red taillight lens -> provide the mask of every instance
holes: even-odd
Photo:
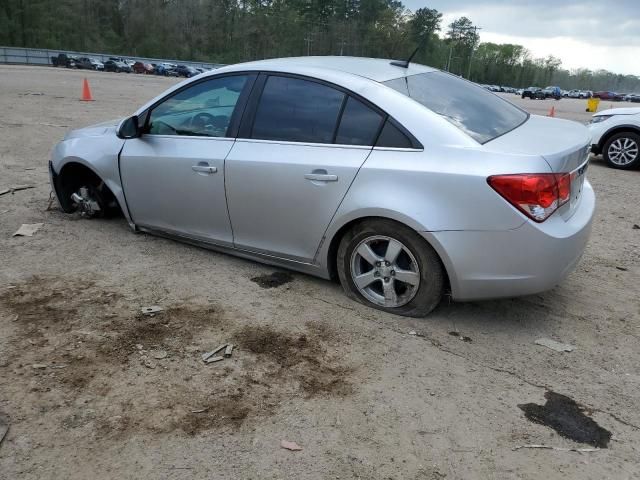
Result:
[[[532,219],[538,222],[544,221],[563,204],[569,201],[571,193],[571,174],[561,173],[563,174],[519,174],[490,176],[487,180],[490,186],[509,202]]]

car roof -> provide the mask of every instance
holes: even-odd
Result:
[[[311,68],[331,70],[353,74],[380,82],[417,74],[436,71],[436,69],[411,62],[407,68],[391,65],[392,60],[360,57],[336,56],[308,56],[306,57],[291,57],[254,61],[233,65],[238,69],[254,69],[277,70],[281,68]]]

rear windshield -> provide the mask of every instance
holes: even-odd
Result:
[[[485,143],[519,126],[527,120],[528,114],[500,97],[473,83],[444,72],[436,71],[390,80],[382,83],[410,97],[436,113],[441,115],[480,143]]]

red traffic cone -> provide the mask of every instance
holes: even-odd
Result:
[[[555,117],[555,108],[556,107],[552,106],[549,112],[548,116],[551,117]]]
[[[91,92],[88,81],[85,77],[83,83],[81,101],[93,101],[92,95]]]

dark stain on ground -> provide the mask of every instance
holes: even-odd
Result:
[[[251,282],[252,281],[256,283],[261,287],[266,289],[275,288],[279,287],[287,283],[293,282],[294,276],[288,272],[278,272],[280,271],[269,274],[265,274],[251,278]]]
[[[272,377],[292,377],[297,381],[300,387],[307,396],[324,395],[344,396],[352,393],[353,388],[348,379],[352,369],[336,364],[335,360],[329,356],[320,342],[315,336],[309,337],[305,334],[293,335],[278,331],[268,326],[246,326],[239,330],[234,337],[241,349],[246,349],[257,356],[265,358],[277,367],[271,374]]]
[[[472,339],[470,337],[466,336],[460,335],[460,333],[456,331],[451,331],[450,330],[449,335],[456,337],[465,342],[470,343],[472,342]]]
[[[517,405],[525,414],[526,418],[535,423],[547,426],[553,429],[563,437],[600,448],[607,448],[612,434],[607,430],[601,427],[591,418],[585,414],[586,409],[567,396],[548,390],[545,394],[546,402],[543,406],[533,403]]]

